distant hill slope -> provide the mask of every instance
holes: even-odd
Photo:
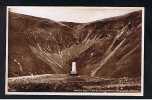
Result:
[[[83,25],[82,26],[78,31],[80,39],[78,40],[82,41],[87,38],[88,39],[94,39],[96,36],[96,43],[91,46],[86,52],[82,53],[77,60],[79,68],[81,74],[87,74],[92,73],[92,75],[97,75],[105,77],[115,77],[126,76],[133,77],[140,76],[141,69],[141,38],[142,30],[141,32],[142,22],[141,24],[142,19],[142,15],[141,11],[135,11],[137,12],[130,13],[123,16],[116,17],[104,19],[105,20],[100,20]]]
[[[61,50],[70,46],[74,43],[76,39],[74,38],[72,34],[73,32],[74,31],[67,26],[57,22],[50,20],[47,19],[30,16],[9,12],[9,59],[9,76],[27,75],[34,74],[53,73],[52,69],[48,63],[50,61],[45,62],[37,56],[32,52],[31,47],[35,48],[40,47],[42,47],[42,49],[50,53],[58,52],[58,50]]]
[[[20,14],[9,12],[9,76],[18,76],[34,74],[55,73],[59,74],[68,73],[71,69],[71,65],[72,61],[76,61],[79,75],[84,75],[104,77],[140,77],[141,73],[141,44],[142,22],[141,24],[142,18],[142,11],[137,11],[122,16],[114,17],[87,23],[60,22],[56,22],[51,20]]]

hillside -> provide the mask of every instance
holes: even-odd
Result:
[[[22,76],[26,75],[49,74],[68,74],[71,69],[71,65],[72,61],[76,61],[79,75],[85,75],[94,77],[96,76],[104,78],[127,77],[140,77],[141,73],[141,44],[142,22],[142,11],[137,11],[124,15],[95,21],[87,23],[62,22],[57,22],[49,19],[41,18],[20,14],[9,12],[9,47],[8,51],[9,55],[9,77]]]

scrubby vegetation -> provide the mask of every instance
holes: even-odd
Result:
[[[24,76],[25,77],[11,78],[9,80],[9,91],[12,92],[16,92],[14,91],[21,92],[101,92],[99,93],[106,92],[112,92],[117,93],[115,92],[124,93],[134,93],[139,92],[141,91],[140,84],[140,78],[126,78],[128,77],[120,78],[113,78],[107,79],[96,77],[81,76],[73,77],[69,77],[68,75],[60,74],[53,75],[49,74],[51,75],[40,75],[28,77]]]

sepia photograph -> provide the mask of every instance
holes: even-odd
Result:
[[[6,45],[6,62],[5,85],[5,94],[8,95],[77,95],[81,96],[85,95],[94,96],[143,96],[144,64],[143,58],[144,56],[144,7],[95,7],[73,6],[11,6],[7,6]]]

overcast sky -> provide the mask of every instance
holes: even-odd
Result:
[[[8,7],[10,11],[23,14],[35,16],[40,17],[46,18],[57,21],[61,21],[76,22],[84,23],[85,22],[89,22],[105,18],[116,16],[122,15],[127,13],[135,11],[142,10],[142,8],[140,7],[50,7],[52,6],[45,7],[31,6],[27,7],[23,6],[16,6],[10,7],[12,6]]]

